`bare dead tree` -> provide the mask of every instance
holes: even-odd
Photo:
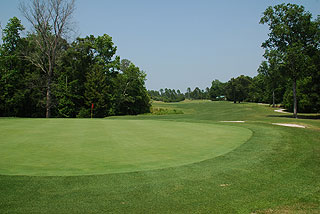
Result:
[[[32,25],[34,33],[34,41],[39,51],[32,54],[26,54],[26,59],[43,71],[46,75],[46,116],[48,119],[51,115],[52,100],[51,89],[52,81],[57,58],[61,50],[62,39],[67,36],[71,29],[72,25],[71,21],[73,13],[75,9],[75,0],[29,0],[29,3],[21,3],[19,8],[23,15]]]

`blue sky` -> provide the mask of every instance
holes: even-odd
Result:
[[[103,0],[79,0],[75,2],[77,8],[74,15],[75,27],[78,32],[78,36],[84,37],[91,34],[96,36],[104,34],[110,35],[118,49],[117,55],[130,60],[147,73],[147,80],[146,85],[148,89],[173,88],[185,91],[187,87],[199,87],[203,89],[210,86],[212,80],[217,79],[226,83],[230,78],[242,75],[255,76],[259,65],[263,59],[262,55],[264,51],[261,47],[261,43],[267,39],[268,30],[267,26],[258,24],[263,12],[268,6],[283,3],[292,3],[301,4],[316,17],[320,12],[320,0],[291,1],[269,0],[165,0],[158,1],[146,0],[119,0],[115,1]],[[28,29],[28,24],[17,9],[19,0],[1,0],[0,21],[4,27],[10,17],[17,16]]]

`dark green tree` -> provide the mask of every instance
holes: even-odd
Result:
[[[94,66],[96,62],[95,57],[95,37],[91,36],[85,38],[78,38],[73,42],[68,47],[63,53],[59,59],[57,65],[57,69],[55,79],[56,79],[56,83],[54,87],[56,98],[55,112],[57,112],[57,116],[62,117],[73,117],[77,116],[80,111],[80,109],[82,113],[78,116],[88,116],[88,114],[83,114],[91,107],[85,104],[84,94],[86,90],[85,85],[86,80],[87,82],[87,74],[91,71]]]
[[[227,100],[234,101],[232,102],[236,103],[237,99],[236,100],[237,96],[236,85],[236,80],[233,78],[231,78],[226,84],[226,89],[225,87],[226,92],[226,96]]]
[[[244,101],[248,99],[249,97],[249,90],[252,80],[251,78],[247,76],[242,75],[236,78],[232,78],[227,82],[226,87],[226,93],[227,99],[233,101],[234,103],[239,102],[239,103]]]
[[[142,71],[127,59],[123,59],[125,60],[121,60],[120,68],[120,72],[117,76],[116,81],[116,88],[117,86],[116,93],[117,94],[116,101],[116,110],[117,114],[124,115],[126,114],[133,115],[150,112],[150,99],[147,91],[145,87],[146,76],[145,72]]]
[[[186,98],[190,100],[191,98],[191,92],[192,92],[190,87],[187,88],[186,96],[185,94]]]
[[[225,84],[216,79],[214,80],[213,80],[210,88],[209,95],[210,95],[210,99],[214,101],[215,100],[220,100],[222,96],[225,96]]]
[[[190,94],[191,99],[202,99],[202,92],[200,88],[198,87],[196,87]]]
[[[113,115],[113,110],[111,102],[112,95],[109,92],[109,87],[107,83],[107,76],[104,71],[103,67],[101,65],[95,64],[92,68],[90,72],[87,73],[86,77],[85,88],[85,92],[84,96],[85,100],[85,106],[87,107],[82,110],[86,112],[85,115],[82,111],[83,116],[88,117],[89,117],[90,113],[90,108],[93,103],[94,105],[93,117],[105,117],[109,115]]]
[[[170,89],[166,88],[165,90],[161,89],[160,88],[160,92],[152,90],[148,91],[149,95],[150,95],[151,99],[159,101],[168,102],[179,102],[185,100],[185,96],[178,88],[177,92],[175,89]],[[162,90],[162,94],[161,92]]]
[[[159,91],[153,90],[148,90],[148,93],[152,101],[153,100],[158,101],[162,101],[162,97]]]
[[[57,83],[55,86],[57,103],[56,110],[58,116],[65,116],[73,117],[76,115],[80,117],[88,117],[92,103],[97,102],[93,104],[95,108],[94,115],[96,117],[103,117],[115,114],[115,107],[114,100],[116,87],[114,85],[114,80],[117,75],[117,71],[119,67],[119,57],[115,56],[117,48],[112,41],[111,37],[105,34],[106,35],[95,37],[91,35],[84,38],[79,38],[70,45],[58,62],[57,75]],[[99,86],[94,85],[99,83]]]
[[[2,38],[3,42],[0,49],[0,115],[5,116],[22,116],[24,112],[24,105],[26,101],[26,83],[25,79],[26,73],[26,63],[22,60],[21,55],[23,41],[20,37],[20,32],[24,30],[24,28],[19,19],[15,17],[12,17],[4,29]]]
[[[317,36],[318,27],[317,23],[312,21],[312,15],[304,10],[304,7],[293,4],[281,4],[273,7],[268,7],[264,13],[260,21],[261,24],[267,24],[270,30],[269,37],[262,45],[267,51],[273,50],[279,52],[277,54],[281,56],[283,69],[282,68],[283,76],[290,79],[292,83],[293,105],[293,113],[294,117],[297,117],[298,108],[297,91],[297,81],[306,74],[310,60],[308,53],[311,49],[317,48],[319,44]]]
[[[285,73],[281,70],[285,68],[282,65],[282,61],[281,56],[278,51],[270,50],[272,51],[266,51],[264,55],[264,57],[269,60],[267,61],[263,61],[258,69],[258,74],[262,77],[264,77],[265,89],[265,96],[268,97],[264,102],[270,103],[274,107],[276,102],[279,103],[283,102],[282,101],[284,92],[287,85],[287,81],[285,77],[284,79],[282,73]]]
[[[254,102],[261,102],[265,103],[268,102],[268,96],[266,88],[266,78],[264,75],[260,74],[256,75],[258,76],[253,77],[250,86],[249,84],[249,89],[247,101]]]

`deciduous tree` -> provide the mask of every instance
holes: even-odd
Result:
[[[29,21],[33,28],[34,32],[34,40],[39,51],[31,53],[25,56],[32,63],[43,71],[46,75],[46,116],[48,119],[51,115],[52,101],[52,87],[53,77],[56,67],[56,61],[61,51],[61,46],[63,42],[62,38],[66,36],[70,30],[71,26],[71,20],[75,7],[75,0],[30,0],[28,4],[22,3],[21,2],[20,9],[26,19]]]
[[[9,21],[5,28],[4,27],[2,37],[3,43],[0,49],[0,115],[5,116],[19,116],[23,115],[23,106],[25,102],[26,87],[25,76],[25,62],[20,58],[21,54],[23,41],[20,37],[20,32],[24,30],[24,26],[20,23],[22,22],[16,17],[12,17]]]
[[[282,65],[285,69],[282,69],[284,76],[291,79],[293,96],[293,107],[294,105],[293,113],[294,117],[297,117],[297,108],[298,104],[297,97],[297,82],[307,71],[309,58],[308,54],[309,50],[320,45],[317,39],[317,34],[318,28],[316,22],[313,22],[311,13],[305,11],[303,6],[299,6],[294,4],[282,4],[272,7],[268,7],[265,11],[260,21],[261,24],[267,24],[270,30],[269,37],[262,45],[267,51],[277,51],[283,60]]]

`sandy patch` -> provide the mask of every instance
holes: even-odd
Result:
[[[219,122],[224,122],[237,123],[244,123],[246,121],[221,121]]]
[[[285,112],[286,109],[277,109],[279,110],[274,110],[275,112],[282,113],[288,113],[290,112]]]
[[[307,127],[301,125],[295,124],[280,123],[271,123],[274,125],[285,126],[290,127],[305,128]]]

